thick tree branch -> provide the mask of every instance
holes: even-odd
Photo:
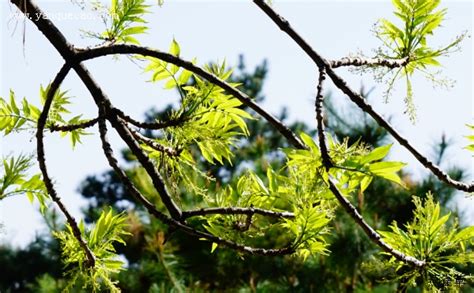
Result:
[[[86,256],[86,267],[95,267],[95,257],[82,236],[80,230],[74,217],[70,213],[66,207],[62,202],[55,189],[51,179],[49,176],[47,168],[44,147],[44,130],[54,96],[60,85],[70,70],[72,65],[65,63],[54,79],[47,94],[43,109],[38,120],[36,136],[37,142],[37,158],[46,188],[51,198],[65,216],[74,236],[83,250]]]
[[[262,0],[254,0],[254,3],[266,13],[280,29],[289,35],[312,60],[319,68],[324,67],[328,75],[336,86],[344,93],[360,108],[371,116],[378,124],[384,128],[404,147],[426,168],[430,170],[438,179],[459,190],[467,192],[474,192],[474,183],[468,184],[453,179],[435,164],[429,160],[419,152],[409,143],[407,139],[397,132],[394,127],[372,108],[361,95],[351,89],[341,77],[335,73],[328,61],[322,57],[290,26],[289,22],[279,15]]]

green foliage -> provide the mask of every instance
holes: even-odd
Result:
[[[395,221],[390,227],[392,232],[384,231],[379,231],[384,241],[392,247],[404,253],[425,261],[426,265],[421,268],[414,268],[392,257],[386,265],[388,269],[394,269],[398,275],[396,279],[401,281],[404,287],[414,287],[422,284],[424,288],[436,292],[445,288],[446,284],[454,285],[458,282],[464,282],[473,278],[460,272],[455,267],[468,264],[474,262],[474,253],[472,249],[472,242],[474,238],[474,227],[472,226],[459,230],[456,223],[448,226],[450,214],[440,216],[440,205],[434,201],[432,194],[428,194],[424,202],[418,197],[412,198],[415,206],[414,217],[412,221],[405,225],[406,231],[399,228]]]
[[[0,97],[0,130],[5,136],[13,132],[21,132],[27,130],[32,130],[36,129],[38,120],[41,113],[40,109],[32,104],[24,97],[21,101],[21,107],[16,99],[14,92],[10,89],[9,103]],[[88,121],[81,118],[82,114],[67,120],[63,117],[71,112],[66,107],[71,104],[71,97],[67,95],[67,91],[61,91],[59,88],[54,95],[53,100],[45,127],[48,129],[54,126],[61,126],[78,124]],[[61,131],[61,137],[69,135],[73,149],[80,142],[83,136],[88,134],[82,127],[68,131]],[[50,86],[49,84],[46,88],[40,85],[40,102],[44,106]]]
[[[381,19],[375,32],[377,37],[384,43],[383,48],[378,50],[378,56],[387,59],[398,59],[409,58],[408,64],[401,68],[397,69],[389,75],[388,82],[389,86],[386,92],[386,99],[391,94],[396,78],[405,78],[407,90],[405,100],[407,112],[413,123],[416,119],[415,106],[413,100],[413,91],[410,78],[415,71],[422,73],[430,80],[439,85],[448,86],[449,82],[445,80],[436,78],[437,73],[433,73],[428,70],[429,67],[440,67],[439,57],[446,56],[454,52],[459,50],[459,43],[468,35],[464,33],[457,37],[449,44],[440,48],[435,49],[429,46],[427,42],[427,37],[431,35],[441,24],[446,14],[446,9],[436,10],[440,3],[440,0],[391,0],[395,9],[394,14],[403,22],[401,27],[386,19]],[[379,76],[384,79],[389,71],[385,71]]]
[[[0,163],[3,175],[0,178],[0,200],[10,196],[21,194],[25,194],[31,202],[36,198],[40,205],[40,210],[43,214],[47,207],[47,203],[48,195],[40,174],[36,174],[30,177],[27,176],[28,171],[32,165],[32,160],[31,156],[21,155],[17,157],[10,156],[2,159]]]
[[[21,106],[18,106],[16,100],[14,92],[10,90],[9,102],[0,97],[0,131],[2,131],[5,136],[13,132],[18,132],[25,129],[31,129],[35,127],[41,112],[38,108],[31,104],[24,98],[21,102]]]
[[[472,143],[464,148],[470,151],[473,152],[474,152],[474,135],[468,135],[470,136],[466,136],[466,138],[470,141],[468,142]],[[474,125],[466,125],[472,130],[474,130]]]
[[[166,137],[171,137],[170,144],[181,149],[185,149],[194,144],[199,148],[204,159],[212,164],[217,163],[224,164],[224,159],[230,163],[233,155],[231,148],[237,142],[237,136],[249,134],[245,119],[252,119],[252,116],[240,108],[242,103],[232,96],[225,94],[224,90],[186,70],[181,70],[178,66],[152,58],[146,58],[150,62],[144,71],[153,73],[151,81],[155,82],[163,80],[167,89],[177,88],[181,96],[180,108],[170,114],[170,119],[183,120],[182,124],[177,127],[165,129]],[[220,66],[214,65],[205,67],[205,69],[214,74],[219,78],[225,81],[231,76],[232,71],[227,69],[224,61]],[[173,39],[169,52],[175,56],[179,56],[180,50],[179,44]],[[191,79],[196,82],[192,85],[186,85]],[[234,86],[238,85],[230,83]]]
[[[135,25],[138,23],[145,24],[146,22],[143,17],[148,11],[150,5],[147,5],[145,0],[112,0],[109,12],[111,19],[110,27],[101,35],[105,40],[116,43],[126,43],[139,44],[139,41],[134,36],[138,34],[144,34],[148,29],[148,27],[143,25]]]
[[[111,280],[111,275],[118,272],[123,269],[124,263],[118,259],[114,245],[118,243],[125,245],[124,236],[130,235],[125,229],[127,216],[123,214],[114,215],[111,208],[107,211],[103,211],[95,225],[90,230],[85,228],[83,221],[79,226],[83,237],[96,258],[96,263],[94,267],[90,268],[85,265],[86,258],[85,253],[75,237],[69,224],[66,231],[54,232],[54,236],[60,240],[62,249],[62,259],[66,266],[71,268],[68,272],[71,279],[65,290],[67,291],[72,289],[79,283],[84,290],[91,290],[94,292],[102,292],[104,287],[112,292],[119,292],[115,282]]]

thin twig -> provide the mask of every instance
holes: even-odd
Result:
[[[174,149],[168,146],[165,146],[159,143],[154,140],[147,137],[141,134],[137,131],[127,127],[135,139],[142,142],[153,149],[166,154],[169,156],[175,157],[180,155],[182,151],[182,149]]]
[[[354,66],[361,67],[359,66],[382,67],[386,67],[392,69],[406,66],[411,60],[407,57],[400,59],[394,59],[374,58],[352,57],[344,57],[338,60],[332,60],[328,62],[332,68],[336,68],[346,66]]]
[[[63,132],[73,131],[79,129],[83,129],[88,128],[93,126],[98,122],[98,118],[96,118],[83,122],[75,124],[71,124],[63,125],[54,124],[48,127],[48,129],[52,132],[58,131]]]
[[[166,121],[148,122],[142,122],[135,119],[126,114],[122,111],[120,109],[114,108],[113,110],[124,120],[128,123],[129,123],[139,128],[153,130],[158,130],[163,129],[169,127],[178,126],[182,124],[185,120],[184,118],[172,119]]]
[[[327,172],[333,166],[326,143],[325,144],[326,138],[324,127],[323,104],[324,97],[322,92],[323,88],[323,83],[326,77],[324,68],[319,68],[319,75],[317,87],[317,91],[315,103],[315,109],[316,115],[319,144],[321,151],[322,160]]]
[[[294,218],[294,214],[290,212],[280,212],[251,207],[247,208],[243,207],[213,207],[211,208],[203,208],[194,210],[184,211],[182,215],[183,219],[196,216],[202,216],[215,214],[226,215],[236,215],[240,214],[243,215],[249,215],[258,214],[264,216],[272,217],[277,218]]]

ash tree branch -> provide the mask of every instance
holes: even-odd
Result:
[[[337,187],[330,175],[328,175],[328,182],[329,188],[341,205],[353,219],[364,231],[369,238],[381,248],[392,255],[399,260],[413,265],[417,267],[422,267],[425,265],[425,261],[421,261],[411,256],[406,255],[399,251],[394,249],[382,240],[380,235],[365,221],[361,215],[348,199],[345,198]],[[323,111],[323,101],[324,97],[322,94],[323,82],[325,78],[325,69],[321,67],[318,81],[315,108],[318,133],[318,139],[321,152],[322,162],[327,172],[333,166],[326,142]]]
[[[83,238],[77,223],[74,217],[70,213],[59,197],[51,179],[49,176],[47,168],[44,147],[44,130],[54,96],[60,85],[71,68],[71,64],[65,63],[54,79],[47,94],[43,109],[38,120],[36,136],[37,144],[37,158],[46,188],[51,198],[65,216],[68,223],[72,230],[74,236],[83,250],[86,256],[86,266],[91,268],[95,266],[95,256],[88,246],[86,242]]]
[[[324,97],[322,92],[323,88],[323,83],[326,77],[326,74],[324,68],[319,68],[319,75],[317,87],[317,91],[315,103],[315,109],[316,115],[319,144],[321,151],[322,162],[325,167],[327,172],[333,166],[326,143],[325,144],[326,138],[325,129],[324,125],[323,106]]]
[[[91,127],[98,123],[99,118],[96,118],[83,122],[75,124],[70,124],[64,125],[54,124],[48,127],[48,129],[52,132],[59,132],[57,131],[63,132],[74,131],[74,130],[90,128]]]
[[[154,122],[142,122],[135,119],[126,114],[122,111],[120,109],[114,108],[114,110],[117,114],[117,115],[128,123],[135,126],[139,128],[153,130],[158,130],[170,127],[182,125],[182,123],[186,121],[186,119],[184,118],[179,117],[178,119],[171,119],[166,121]]]
[[[359,67],[361,66],[382,67],[386,67],[392,69],[406,66],[411,60],[407,57],[400,59],[395,59],[373,58],[351,57],[344,57],[338,60],[333,60],[329,61],[330,66],[333,68],[348,66],[355,66]]]
[[[325,140],[322,111],[322,83],[326,72],[330,75],[331,71],[335,75],[330,66],[329,62],[323,58],[311,48],[307,42],[293,30],[288,22],[278,14],[262,0],[254,0],[254,3],[264,11],[278,26],[282,30],[291,36],[294,41],[312,58],[320,70],[320,75],[318,85],[318,90],[316,100],[316,113],[318,125],[318,134],[323,161],[324,166],[328,171],[331,167],[330,162],[330,157]],[[380,236],[363,218],[351,202],[344,197],[337,187],[329,175],[328,182],[329,188],[341,205],[353,219],[364,231],[367,236],[382,249],[402,261],[410,264],[416,267],[423,267],[426,262],[404,254],[394,249],[383,241]]]
[[[360,94],[350,88],[342,78],[334,72],[329,61],[320,56],[290,25],[289,22],[279,15],[262,0],[254,0],[254,3],[266,13],[270,18],[281,30],[289,35],[312,60],[319,68],[324,67],[328,75],[336,86],[340,90],[349,97],[352,102],[356,104],[359,108],[370,115],[378,124],[384,128],[404,147],[426,168],[430,170],[438,179],[459,190],[467,192],[474,192],[474,183],[467,184],[453,179],[438,166],[423,155],[412,146],[407,139],[397,132],[394,127],[372,108]]]
[[[182,149],[174,149],[170,147],[166,146],[163,145],[141,134],[137,131],[127,127],[135,139],[142,142],[153,149],[166,154],[169,156],[175,157],[180,155],[182,151]]]
[[[205,208],[197,209],[193,210],[183,211],[183,219],[198,216],[203,216],[216,214],[225,215],[246,215],[250,216],[256,214],[269,217],[278,218],[294,218],[294,214],[290,212],[280,212],[251,207],[247,208],[239,207],[215,207],[211,208]]]

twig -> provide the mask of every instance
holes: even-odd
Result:
[[[166,146],[163,145],[141,134],[137,131],[127,127],[135,139],[142,142],[148,146],[158,151],[166,154],[169,156],[175,156],[175,157],[180,155],[182,151],[182,149],[174,149],[170,147]]]
[[[406,66],[411,60],[407,57],[400,59],[394,59],[374,58],[352,57],[344,57],[338,60],[332,60],[328,62],[332,68],[336,68],[346,66],[369,66],[373,67],[378,66],[386,67],[392,69]]]
[[[129,123],[139,128],[154,130],[158,130],[163,129],[168,127],[177,126],[181,125],[186,120],[183,118],[173,119],[161,122],[142,122],[135,119],[134,119],[128,115],[127,115],[122,111],[120,109],[114,108],[113,110],[124,120],[128,123]]]
[[[237,214],[248,215],[259,214],[259,215],[277,218],[294,218],[294,214],[290,212],[280,212],[251,207],[247,208],[241,207],[213,207],[211,208],[204,208],[193,210],[183,211],[182,218],[185,219],[196,216],[202,216],[214,214],[229,215],[239,215]]]
[[[46,188],[51,198],[56,204],[65,216],[74,236],[84,251],[87,259],[86,263],[86,267],[95,267],[95,257],[82,236],[76,221],[62,202],[56,191],[48,173],[46,163],[44,148],[43,133],[48,116],[55,93],[71,68],[71,64],[65,63],[54,79],[47,94],[43,109],[38,120],[36,136],[37,142],[37,158]]]
[[[93,126],[98,122],[98,118],[96,118],[80,123],[76,124],[72,124],[62,125],[54,124],[48,127],[48,129],[52,132],[59,131],[64,132],[73,131],[79,129],[83,129],[88,128]]]

